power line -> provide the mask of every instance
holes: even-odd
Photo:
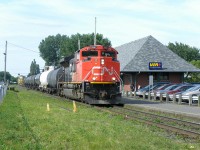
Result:
[[[30,51],[37,53],[39,53],[39,52],[26,48],[12,43],[9,42],[7,43],[16,47],[21,48],[25,50]]]

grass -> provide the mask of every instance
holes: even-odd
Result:
[[[23,89],[18,92],[8,91],[8,92],[3,102],[0,106],[0,150],[14,149],[18,150],[27,149],[46,149],[51,150],[59,149],[96,150],[108,149],[119,150],[123,149],[148,150],[165,150],[170,149],[174,150],[191,149],[200,149],[200,143],[189,143],[173,138],[174,139],[168,138],[159,132],[157,132],[155,128],[141,124],[136,121],[125,121],[123,117],[115,116],[105,112],[101,112],[92,108],[79,105],[77,107],[77,112],[73,113],[73,104],[70,102],[56,99],[34,91],[28,91]],[[47,102],[50,106],[50,111],[47,111]]]

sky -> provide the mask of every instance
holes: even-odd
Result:
[[[41,41],[50,35],[54,35],[58,34],[71,36],[70,35],[78,33],[82,34],[93,33],[95,29],[94,24],[96,16],[97,20],[97,33],[102,34],[112,42],[112,46],[115,47],[151,35],[166,46],[170,42],[174,43],[179,42],[193,46],[200,49],[200,8],[199,10],[200,0],[55,0],[0,0],[0,71],[4,71],[4,56],[6,41],[8,42],[7,47],[7,70],[12,75],[16,77],[18,74],[27,75],[30,71],[31,62],[35,59],[36,63],[40,65],[40,69],[44,68],[45,63],[40,56],[38,47]]]

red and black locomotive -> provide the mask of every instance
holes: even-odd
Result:
[[[106,47],[99,45],[91,46],[85,47],[77,51],[74,56],[70,61],[66,57],[61,63],[65,69],[65,82],[58,83],[59,87],[63,87],[63,95],[73,98],[77,98],[81,100],[85,101],[91,104],[116,104],[120,103],[120,99],[121,95],[120,90],[120,64],[118,60],[117,61],[117,56],[118,52],[114,48],[110,47]]]

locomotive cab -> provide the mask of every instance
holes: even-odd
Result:
[[[113,83],[118,82],[120,81],[119,76],[120,69],[120,65],[117,59],[117,51],[111,47],[107,48],[100,45],[96,45],[98,46],[92,46],[84,48],[77,52],[76,51],[75,58],[75,62],[74,66],[77,70],[73,77],[73,81],[78,82],[82,82],[82,81],[95,83],[100,82],[109,82]]]

